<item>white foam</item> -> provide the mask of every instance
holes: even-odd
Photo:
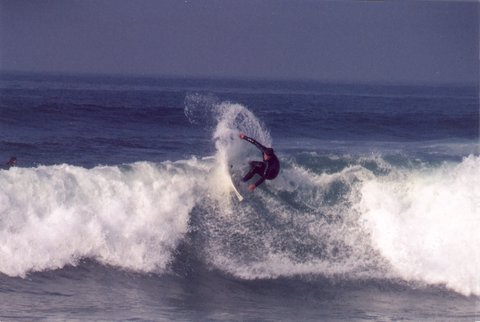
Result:
[[[102,263],[141,271],[164,270],[171,260],[172,252],[188,230],[189,213],[197,201],[198,181],[203,179],[206,170],[198,166],[198,160],[193,160],[177,163],[169,162],[159,165],[142,162],[131,165],[130,170],[117,167],[97,167],[90,170],[69,165],[45,166],[29,169],[16,168],[9,171],[0,171],[0,259],[0,272],[13,276],[23,276],[30,271],[60,268],[68,264],[76,264],[79,259],[86,258],[96,259]]]
[[[324,260],[317,258],[306,261],[300,261],[293,259],[286,254],[276,253],[267,253],[262,260],[252,262],[247,265],[232,258],[220,255],[215,259],[216,265],[220,266],[226,271],[240,278],[249,280],[256,279],[272,279],[280,277],[285,277],[303,275],[320,275],[324,277],[338,278],[344,276],[349,276],[352,278],[368,278],[379,277],[381,275],[373,276],[371,271],[366,270],[358,271],[359,264],[352,260],[333,262],[330,260]]]
[[[370,232],[373,245],[392,265],[394,271],[404,279],[431,284],[443,284],[450,288],[467,295],[473,294],[480,295],[480,184],[480,157],[470,156],[458,164],[445,164],[439,168],[395,172],[384,178],[374,178],[364,182],[360,190],[361,198],[358,209],[362,215],[366,229]]]

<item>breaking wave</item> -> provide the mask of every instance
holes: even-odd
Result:
[[[466,295],[480,295],[480,259],[478,255],[480,244],[480,189],[478,183],[480,164],[479,156],[469,156],[459,163],[445,163],[435,166],[392,165],[381,155],[353,156],[322,156],[306,152],[294,154],[278,153],[283,165],[280,177],[261,186],[243,202],[238,202],[229,190],[227,165],[230,159],[244,159],[254,155],[238,137],[238,132],[245,132],[267,145],[272,143],[269,132],[250,110],[240,104],[208,102],[209,107],[202,106],[198,111],[194,102],[188,105],[187,117],[198,122],[198,113],[214,120],[212,140],[216,147],[216,155],[156,163],[143,162],[114,166],[100,166],[90,169],[65,164],[0,170],[0,272],[10,276],[25,276],[30,272],[62,268],[66,265],[77,265],[81,259],[92,259],[104,264],[141,272],[166,273],[177,258],[179,245],[191,239],[196,242],[187,243],[206,266],[242,279],[272,278],[298,276],[319,276],[334,279],[391,279],[424,284],[440,284]]]

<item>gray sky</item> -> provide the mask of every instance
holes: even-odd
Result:
[[[141,0],[69,1],[61,0],[0,0],[0,70],[158,75],[178,76],[301,79],[365,82],[377,81],[402,82],[476,82],[479,76],[479,3],[475,1],[400,1],[242,0],[165,1]]]

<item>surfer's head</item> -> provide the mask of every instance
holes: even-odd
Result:
[[[267,158],[267,160],[272,156],[274,155],[274,150],[272,148],[268,148],[264,150],[264,156],[266,160]]]
[[[15,157],[11,157],[7,163],[7,164],[14,165],[16,164],[17,160],[17,158]]]

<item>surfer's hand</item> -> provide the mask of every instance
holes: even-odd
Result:
[[[245,138],[245,134],[244,133],[240,133],[239,135],[240,139],[244,139]]]
[[[256,187],[255,184],[250,184],[248,187],[249,192],[253,192]]]

